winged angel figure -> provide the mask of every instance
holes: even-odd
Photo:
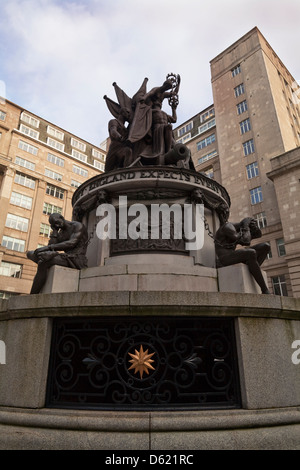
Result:
[[[105,172],[119,168],[133,166],[137,163],[146,164],[163,164],[176,163],[176,160],[186,158],[187,151],[173,157],[169,154],[176,146],[173,136],[172,126],[177,120],[176,110],[178,105],[178,95],[180,83],[180,75],[168,74],[162,86],[153,88],[147,93],[147,86],[148,78],[145,78],[139,89],[131,99],[115,82],[113,84],[117,98],[117,103],[105,95],[104,98],[109,110],[114,117],[109,123],[108,128],[111,141],[106,160]],[[162,103],[167,98],[172,111],[171,116],[162,110]]]

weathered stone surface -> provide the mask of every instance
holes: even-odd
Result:
[[[222,292],[247,293],[260,294],[261,291],[258,285],[250,273],[248,267],[244,264],[240,263],[235,265],[218,268],[218,273],[219,291]],[[267,283],[267,277],[265,272],[263,272],[264,278]]]
[[[292,343],[300,337],[300,321],[292,321],[280,319],[246,318],[237,318],[237,337],[243,406],[250,409],[293,406],[300,404],[300,367],[292,362]]]
[[[0,450],[98,450],[190,450],[249,450],[254,449],[299,450],[300,434],[300,414],[298,408],[291,408],[260,410],[226,410],[183,412],[143,412],[123,413],[75,410],[31,410],[1,407],[0,412]]]
[[[80,271],[75,269],[65,267],[56,265],[48,269],[48,274],[46,282],[42,289],[42,293],[47,293],[70,292],[77,292],[78,290],[79,277]]]
[[[6,365],[0,365],[0,405],[35,408],[44,406],[45,402],[46,385],[51,336],[51,321],[47,318],[25,319],[13,320],[0,322],[0,338],[5,342],[6,348]]]

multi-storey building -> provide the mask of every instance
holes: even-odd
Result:
[[[49,215],[54,212],[60,213],[69,221],[72,216],[71,198],[76,188],[87,179],[103,172],[106,152],[95,146],[7,100],[1,99],[0,104],[0,298],[6,298],[13,294],[24,294],[29,293],[36,270],[34,263],[26,258],[26,252],[40,246],[47,245],[50,232]]]
[[[225,186],[231,198],[231,220],[237,221],[247,216],[252,216],[257,219],[263,234],[261,241],[268,241],[271,245],[271,252],[263,267],[268,275],[270,287],[274,293],[284,295],[296,295],[297,288],[292,284],[286,252],[286,245],[290,240],[291,232],[283,229],[282,220],[274,185],[269,175],[273,167],[271,159],[300,146],[300,112],[299,101],[296,96],[297,83],[258,29],[254,28],[244,36],[211,61],[212,90],[214,103],[174,130],[176,140],[183,142],[190,148],[196,169],[212,177]]]

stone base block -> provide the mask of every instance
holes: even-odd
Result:
[[[246,293],[261,294],[261,290],[260,288],[250,273],[248,267],[244,264],[240,263],[235,265],[219,268],[218,269],[218,276],[219,292]],[[265,272],[262,273],[267,284],[267,277]]]
[[[0,337],[6,346],[6,364],[0,366],[0,406],[15,406],[36,408],[44,406],[50,346],[51,336],[51,320],[48,318],[29,318],[25,319],[17,319],[4,321],[0,321]]]
[[[46,282],[42,290],[42,293],[49,293],[72,292],[78,292],[79,275],[80,271],[75,269],[65,267],[56,265],[49,268]]]
[[[192,266],[188,263],[171,265],[167,264],[148,264],[112,265],[89,268],[82,270],[80,274],[79,287],[79,292],[96,291],[140,291],[144,292],[149,291],[185,291],[218,292],[216,269],[202,266]],[[189,260],[184,258],[185,261]]]

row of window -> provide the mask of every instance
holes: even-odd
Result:
[[[20,157],[16,157],[16,163],[21,166],[34,171],[35,169],[35,163]],[[49,152],[47,156],[47,160],[51,163],[55,164],[60,167],[64,167],[64,159],[50,153]],[[73,165],[72,171],[83,176],[88,177],[88,171],[76,165]],[[19,141],[19,148],[28,152],[33,153],[29,148],[35,148],[22,141]],[[104,171],[104,163],[94,160],[94,167]],[[58,178],[53,178],[56,179]]]
[[[202,140],[197,143],[197,151],[198,151],[206,147],[216,141],[215,134],[213,134],[209,135],[209,136]],[[244,156],[246,156],[252,153],[254,153],[254,143],[253,139],[250,139],[242,144],[243,146],[243,150]],[[241,134],[243,134],[251,130],[251,125],[250,120],[248,117],[247,119],[241,122],[240,123],[240,128]],[[199,160],[198,163],[200,163]]]
[[[25,179],[20,177],[21,173],[15,173],[19,175],[16,182],[19,184],[22,184],[31,188],[34,189],[35,185],[35,179],[28,176],[24,174]],[[23,167],[31,170],[35,170],[35,164],[31,162],[20,157],[16,157],[16,164]],[[45,168],[45,176],[46,176],[57,181],[62,181],[63,175],[48,168]],[[72,165],[72,171],[77,174],[86,178],[88,177],[88,171],[83,168],[76,165]],[[53,157],[50,153],[50,157]],[[29,181],[33,181],[30,184]],[[101,169],[103,167],[98,167]]]
[[[38,148],[24,141],[20,140],[18,146],[22,150],[26,152],[36,156],[38,153]],[[64,144],[61,143],[49,137],[47,139],[47,144],[57,150],[64,152]],[[72,149],[71,155],[78,160],[82,161],[87,164],[87,155],[83,154],[83,153],[76,149]],[[93,156],[95,157],[104,159],[104,155],[94,149],[93,150]],[[56,157],[52,156],[52,159],[57,161],[53,161],[60,166],[65,166],[62,164],[63,160]],[[34,137],[32,134],[33,130],[27,127],[28,130],[27,135]],[[94,160],[94,166],[98,169],[98,165],[102,162],[98,162],[98,160]],[[102,163],[102,164],[104,168],[104,164]],[[50,162],[49,158],[48,159]]]
[[[198,133],[202,133],[204,132],[215,125],[215,119],[211,119],[215,117],[215,112],[214,108],[212,108],[200,114],[199,119],[200,117],[200,123],[204,125],[199,126],[198,129]],[[192,120],[190,122],[186,124],[178,129],[177,130],[177,135],[178,137],[182,137],[187,133],[192,130],[194,124]],[[184,140],[187,140],[187,138],[191,138],[191,134],[190,133],[187,137],[186,135]],[[210,121],[207,124],[206,121]],[[182,141],[180,139],[178,142]]]
[[[14,214],[8,213],[7,216],[5,226],[20,231],[27,232],[29,224],[29,219]],[[44,202],[43,211],[44,214],[49,215],[55,213],[62,213],[62,208],[50,203]],[[31,197],[30,201],[26,201],[28,206],[25,208],[31,207],[32,201]],[[22,196],[14,192],[11,201],[15,199],[15,195]],[[24,199],[19,197],[17,205],[21,205],[20,202]]]
[[[29,196],[21,195],[17,192],[13,192],[12,195],[13,204],[18,205],[27,209],[31,209],[32,200]],[[24,174],[17,172],[15,176],[15,183],[22,185],[31,189],[35,189],[36,180]],[[51,184],[47,183],[46,190],[46,194],[47,194],[60,199],[64,199],[64,190],[58,187]],[[57,181],[61,181],[61,175],[50,170],[46,169],[45,172],[46,175],[57,180]],[[82,184],[75,180],[71,180],[71,186],[77,188]],[[79,171],[78,174],[82,174]]]
[[[47,137],[47,144],[57,150],[64,152],[64,144],[59,141],[63,141],[64,137],[64,133],[61,131],[49,125],[47,127],[47,133],[52,137]],[[71,140],[71,146],[75,148],[72,151],[72,156],[82,161],[86,162],[88,157],[80,152],[86,152],[86,144],[72,137]],[[31,128],[22,123],[21,122],[19,130],[24,134],[37,140],[39,139],[39,131]],[[21,115],[21,120],[33,127],[39,128],[40,121],[24,111]],[[37,155],[39,149],[34,146],[23,142],[19,147],[28,152],[34,154],[32,155]],[[92,150],[92,156],[96,158],[100,158],[101,160],[105,160],[105,154],[94,148]],[[6,117],[6,113],[4,111],[0,111],[0,120],[5,121]],[[98,161],[95,165],[95,160],[93,165],[99,168]]]
[[[55,140],[63,141],[64,137],[64,133],[61,131],[49,125],[47,127],[47,132],[51,137],[47,141],[48,144],[59,150],[63,151],[64,147],[62,143]],[[21,120],[33,127],[39,128],[40,122],[39,120],[30,115],[25,112],[21,113]],[[39,132],[34,130],[23,124],[20,124],[20,131],[34,138],[39,139]],[[73,137],[71,137],[71,146],[80,151],[81,152],[86,152],[86,144],[80,141]],[[104,159],[106,156],[99,151],[93,148],[92,150],[92,154],[94,157]],[[5,115],[3,119],[5,119]]]

